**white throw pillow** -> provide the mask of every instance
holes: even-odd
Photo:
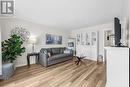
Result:
[[[67,49],[63,52],[66,53],[70,53],[70,50]]]
[[[48,51],[48,56],[51,57],[51,53],[49,52]]]

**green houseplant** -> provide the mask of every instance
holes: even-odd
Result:
[[[15,60],[17,60],[15,59],[19,56],[21,56],[21,54],[25,52],[25,47],[22,47],[23,43],[23,41],[20,36],[19,36],[15,34],[13,35],[11,35],[11,37],[9,39],[2,42],[2,61],[5,62],[11,62],[11,63]]]

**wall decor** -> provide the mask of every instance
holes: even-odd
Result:
[[[81,40],[80,44],[83,45],[84,44],[83,41],[83,34],[81,32]]]
[[[46,34],[46,44],[62,44],[62,36],[54,35],[50,34]]]
[[[87,32],[86,35],[86,45],[90,45],[89,36]]]
[[[91,42],[92,40],[92,45],[95,45],[96,43],[96,32],[92,32],[91,35],[92,35],[91,38],[92,39]]]
[[[115,37],[112,30],[104,30],[104,47],[110,46],[114,46],[115,44],[115,42],[114,37]]]
[[[82,35],[82,45],[86,45],[86,33],[83,32]]]
[[[80,43],[80,34],[77,34],[76,40],[78,41],[76,41],[78,46]]]
[[[26,42],[29,40],[30,36],[30,32],[25,29],[26,28],[20,27],[15,27],[15,28],[11,30],[11,35],[17,34],[16,35],[20,36],[23,41]]]
[[[69,42],[68,45],[68,47],[74,47],[74,42]]]

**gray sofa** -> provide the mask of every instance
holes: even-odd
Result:
[[[73,58],[73,51],[65,48],[66,47],[61,47],[63,48],[43,48],[40,50],[39,57],[39,62],[41,65],[46,67],[57,63],[69,60]]]

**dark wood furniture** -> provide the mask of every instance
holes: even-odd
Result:
[[[28,53],[27,56],[27,64],[29,68],[30,64],[30,58],[31,56],[35,56],[36,58],[35,57],[36,63],[39,63],[39,53]]]
[[[79,65],[80,62],[84,62],[81,60],[83,59],[87,56],[80,56],[82,57],[76,56],[74,57],[78,60],[75,61],[76,65]]]

